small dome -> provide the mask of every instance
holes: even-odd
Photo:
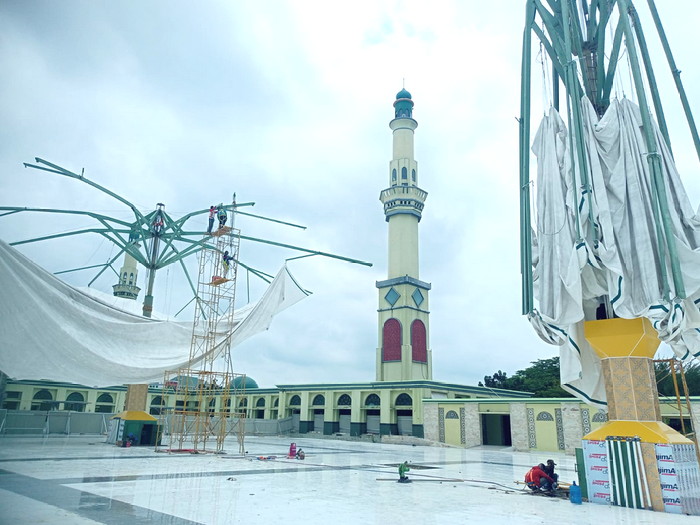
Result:
[[[411,99],[411,94],[404,88],[399,92],[397,93],[396,98],[397,100],[400,99],[404,98]]]
[[[247,389],[255,389],[259,388],[259,387],[255,380],[251,377],[245,376],[245,381],[243,384],[243,388]],[[241,384],[243,380],[243,376],[236,376],[233,381],[233,389],[241,389],[242,385]]]

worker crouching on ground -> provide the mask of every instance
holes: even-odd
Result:
[[[556,464],[553,459],[548,459],[546,464],[543,469],[546,474],[553,479],[552,488],[555,489],[558,487],[558,474],[554,473],[554,468]]]
[[[400,476],[398,481],[401,483],[405,483],[410,482],[409,478],[406,476],[406,472],[411,470],[410,469],[407,461],[403,462],[405,463],[400,464],[398,468],[399,476]]]
[[[546,473],[544,464],[540,463],[540,464],[532,467],[526,474],[525,479],[527,486],[535,492],[540,491],[552,491],[554,488],[555,480]]]

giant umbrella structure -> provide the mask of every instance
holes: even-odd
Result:
[[[562,386],[587,402],[607,410],[608,423],[582,437],[590,499],[632,507],[700,514],[700,493],[693,477],[699,475],[695,444],[661,421],[652,359],[661,340],[668,343],[680,359],[700,355],[700,278],[700,220],[692,209],[675,166],[670,137],[655,72],[639,17],[631,0],[526,0],[526,17],[523,41],[520,140],[522,310],[543,340],[561,347]],[[543,119],[531,144],[530,123],[533,47],[538,44],[552,66],[553,106]],[[672,73],[699,157],[700,142],[684,89],[653,0],[646,1]],[[615,90],[625,61],[636,100],[616,97]],[[537,178],[530,180],[530,148],[537,159]],[[565,104],[559,107],[559,88],[563,88]],[[670,484],[665,476],[684,471]],[[605,468],[594,462],[603,456]]]
[[[91,284],[124,253],[128,254],[148,270],[146,291],[143,306],[143,315],[150,318],[153,308],[153,289],[157,270],[178,263],[182,268],[196,300],[196,289],[184,263],[186,258],[196,254],[204,248],[206,241],[201,230],[188,229],[188,221],[192,218],[208,213],[206,209],[193,211],[177,219],[170,216],[165,210],[165,205],[160,202],[152,212],[145,214],[125,198],[85,177],[83,173],[78,174],[40,158],[35,158],[36,164],[24,163],[25,167],[42,170],[75,179],[91,186],[115,199],[128,207],[133,212],[133,221],[129,222],[118,218],[89,211],[0,206],[0,216],[23,212],[30,212],[87,216],[95,220],[96,224],[92,227],[13,242],[13,246],[53,239],[84,234],[97,234],[107,239],[120,249],[106,264],[72,269],[67,271],[98,269],[97,273],[88,284]],[[371,267],[370,263],[351,258],[270,240],[240,235],[240,239],[299,251],[302,256],[322,256]],[[236,203],[235,198],[233,203],[222,206],[226,211],[238,215],[243,215],[298,228],[305,228],[298,225],[246,212],[240,209],[253,206],[254,202]],[[269,283],[273,277],[262,270],[253,268],[238,260],[236,264]]]

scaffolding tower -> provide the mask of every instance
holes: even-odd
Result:
[[[204,238],[204,248],[199,253],[199,274],[192,335],[188,366],[165,372],[160,414],[159,435],[156,448],[164,447],[163,438],[167,436],[167,451],[200,453],[209,452],[224,453],[224,441],[229,434],[236,434],[239,446],[239,453],[244,453],[245,419],[247,413],[236,411],[235,401],[245,394],[245,375],[234,373],[231,358],[231,336],[234,325],[234,309],[240,238],[240,230],[224,226]]]

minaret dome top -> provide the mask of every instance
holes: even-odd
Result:
[[[398,92],[396,96],[396,100],[393,104],[395,109],[395,118],[412,118],[412,111],[414,104],[411,98],[411,95],[405,88]]]

